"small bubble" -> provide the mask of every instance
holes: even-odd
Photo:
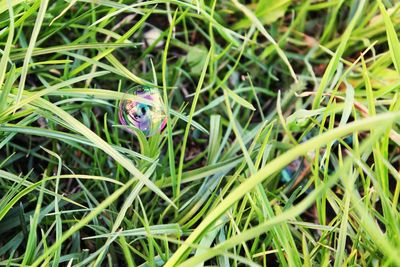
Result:
[[[121,124],[136,128],[142,131],[148,137],[162,131],[165,127],[167,121],[165,109],[159,90],[147,87],[139,87],[141,88],[130,89],[121,101],[119,107],[119,119]],[[132,129],[127,128],[128,131],[132,132]]]

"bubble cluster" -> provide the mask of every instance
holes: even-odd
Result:
[[[121,124],[129,126],[127,131],[134,132],[129,128],[132,127],[139,129],[147,136],[151,136],[163,130],[167,121],[165,109],[159,90],[155,88],[145,87],[141,87],[130,90],[120,102],[119,117]]]

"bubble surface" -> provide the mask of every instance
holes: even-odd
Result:
[[[140,87],[128,91],[125,97],[120,101],[119,118],[121,124],[131,126],[126,129],[131,132],[134,132],[130,127],[136,128],[143,132],[147,136],[151,136],[162,131],[165,127],[167,121],[165,109],[159,90],[155,88],[144,87]]]

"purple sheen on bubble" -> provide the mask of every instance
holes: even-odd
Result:
[[[118,114],[121,124],[136,128],[142,131],[146,136],[150,136],[162,131],[165,127],[167,120],[163,103],[159,91],[156,89],[146,88],[144,89],[138,89],[131,91],[121,100],[119,112]],[[126,129],[131,132],[133,132],[128,126]],[[131,95],[138,96],[133,98]]]

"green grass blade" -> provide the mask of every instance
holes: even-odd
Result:
[[[272,174],[285,166],[298,157],[305,154],[311,148],[315,149],[333,141],[338,138],[342,137],[355,131],[367,130],[376,127],[376,123],[389,125],[400,118],[400,113],[388,113],[379,115],[348,124],[325,133],[295,147],[270,162],[256,173],[242,183],[229,194],[201,223],[185,241],[169,260],[165,266],[173,266],[180,262],[182,256],[186,254],[189,248],[190,244],[195,243],[208,227],[217,219],[232,205],[244,195]]]
[[[173,206],[175,204],[156,186],[135,167],[131,161],[118,152],[110,145],[89,129],[83,124],[66,112],[60,108],[43,99],[39,99],[32,101],[37,105],[42,108],[46,109],[59,117],[68,124],[75,128],[77,132],[81,133],[83,135],[98,146],[102,150],[125,168],[132,174],[134,178],[138,179],[144,182],[146,186],[157,194],[163,199]]]
[[[21,76],[18,88],[18,92],[16,100],[16,103],[19,104],[19,102],[22,96],[25,85],[26,79],[28,72],[28,68],[35,45],[38,36],[41,28],[46,11],[49,0],[43,0],[41,1],[40,2],[40,7],[38,13],[38,15],[35,22],[28,48],[26,52],[24,60],[22,69]]]
[[[392,59],[394,65],[398,73],[399,72],[400,74],[400,42],[398,38],[398,32],[396,32],[395,28],[391,20],[389,15],[386,10],[381,0],[378,0],[379,4],[379,7],[383,17],[385,25],[389,47],[389,49]]]
[[[319,107],[322,95],[331,81],[335,73],[341,58],[346,48],[348,40],[350,39],[352,32],[358,21],[362,15],[362,11],[365,4],[365,0],[361,0],[358,5],[357,10],[350,22],[348,26],[343,34],[339,45],[333,57],[330,61],[318,87],[316,93],[312,106],[314,110]]]
[[[266,31],[264,27],[259,20],[254,14],[254,13],[245,6],[237,1],[238,0],[231,0],[235,5],[238,9],[242,11],[256,27],[265,37],[266,39],[272,43],[278,54],[287,66],[291,74],[291,75],[295,82],[299,81],[298,80],[296,75],[288,59],[283,51],[276,42],[270,34]]]

